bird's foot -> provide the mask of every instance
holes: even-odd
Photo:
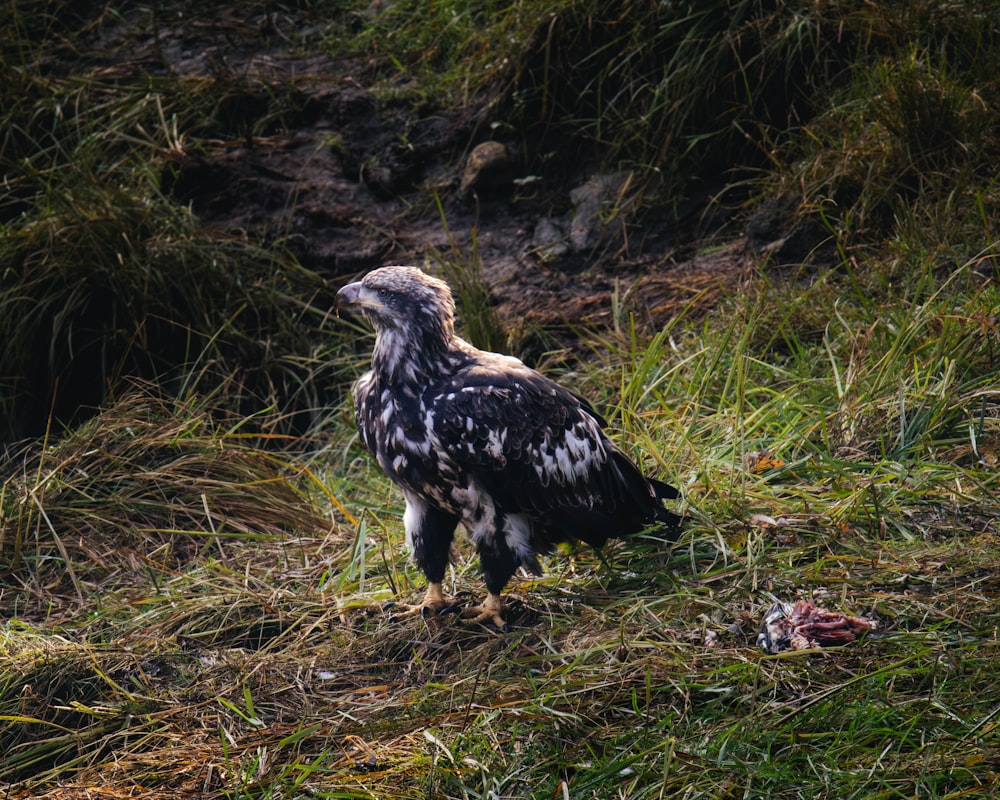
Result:
[[[504,618],[505,605],[501,598],[498,594],[489,593],[482,604],[470,606],[461,610],[459,619],[468,624],[491,624],[503,633],[507,633],[509,628]]]
[[[416,604],[387,603],[383,608],[392,612],[393,619],[403,619],[417,616],[428,617],[460,612],[461,606],[453,601],[433,602],[426,601]]]
[[[416,616],[426,617],[450,613],[457,613],[460,609],[460,605],[454,600],[445,598],[440,584],[432,583],[428,585],[427,594],[422,602],[414,605],[392,603],[387,605],[386,609],[391,609],[394,618],[406,618]]]

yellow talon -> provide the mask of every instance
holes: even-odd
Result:
[[[463,609],[461,615],[462,621],[471,624],[481,624],[490,623],[503,632],[508,632],[508,627],[504,617],[506,607],[499,594],[488,593],[484,602],[480,605],[476,605]]]
[[[414,605],[403,604],[399,606],[394,606],[394,617],[403,618],[419,615],[423,616],[434,615],[446,612],[455,607],[455,601],[445,598],[441,585],[437,583],[429,583],[426,595],[421,603]],[[402,611],[395,611],[396,608],[402,608]]]

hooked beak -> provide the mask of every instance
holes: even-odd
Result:
[[[344,286],[337,293],[334,306],[335,314],[339,318],[341,310],[354,305],[358,303],[360,298],[361,282],[354,282]]]

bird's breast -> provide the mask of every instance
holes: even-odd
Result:
[[[440,462],[440,449],[436,444],[433,413],[419,397],[409,397],[396,392],[382,391],[369,394],[362,422],[366,429],[365,439],[371,442],[371,449],[380,466],[393,481],[405,488],[429,497],[434,487],[442,484],[443,470],[447,471]]]

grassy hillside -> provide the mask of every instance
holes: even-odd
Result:
[[[997,285],[1000,25],[989,2],[892,4],[789,2],[633,3],[399,3],[247,4],[236,14],[179,4],[82,10],[74,4],[12,3],[2,12],[4,85],[0,88],[0,411],[6,448],[0,470],[0,779],[10,797],[406,798],[987,798],[1000,787],[1000,602],[1000,290]],[[778,234],[747,250],[740,290],[709,305],[697,300],[662,327],[647,330],[623,305],[609,329],[585,333],[583,359],[563,359],[559,377],[608,412],[614,438],[652,473],[681,486],[687,526],[673,545],[650,534],[614,544],[601,558],[581,546],[545,559],[546,577],[513,580],[510,634],[444,620],[393,619],[388,603],[420,597],[423,580],[404,554],[400,496],[357,447],[343,390],[363,366],[368,338],[327,318],[330,289],[274,232],[207,227],[169,187],[180,155],[211,155],[220,141],[262,141],[300,120],[302,95],[220,67],[208,76],[179,75],[156,60],[177,27],[192,39],[217,27],[332,60],[393,104],[473,104],[492,135],[508,135],[528,171],[555,182],[576,163],[633,170],[640,180],[638,227],[698,211],[730,221],[723,236],[739,236],[763,208],[783,208]],[[764,612],[775,602],[801,599],[876,621],[875,631],[845,646],[766,655],[755,642]],[[463,549],[445,587],[463,597],[482,593],[475,557]],[[792,260],[779,241],[809,230],[817,251]],[[446,273],[467,270],[477,254],[443,253]],[[470,279],[465,315],[483,300]]]

